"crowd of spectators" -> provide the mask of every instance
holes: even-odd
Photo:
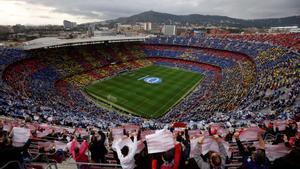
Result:
[[[262,120],[261,117],[271,117],[267,115],[272,113],[275,118],[280,117],[279,114],[286,111],[291,115],[297,114],[299,111],[299,99],[298,92],[299,84],[298,80],[296,80],[299,75],[298,66],[299,68],[299,54],[292,52],[289,50],[279,47],[275,47],[267,43],[254,43],[218,37],[218,38],[209,37],[201,38],[171,37],[161,37],[147,41],[149,44],[174,45],[198,47],[201,47],[205,49],[210,48],[236,52],[247,55],[250,60],[247,62],[238,62],[238,66],[229,68],[229,70],[223,69],[223,71],[230,71],[228,75],[223,76],[222,82],[221,86],[225,84],[225,88],[219,88],[219,85],[215,84],[217,88],[216,91],[220,91],[221,95],[224,95],[228,100],[224,102],[223,106],[228,107],[224,110],[220,109],[219,106],[214,106],[216,102],[219,102],[217,95],[208,100],[206,107],[204,102],[197,107],[198,109],[192,113],[189,110],[183,117],[187,118],[182,120],[192,119],[196,121],[202,118],[206,121],[210,116],[214,120],[222,120],[236,119],[240,117],[240,114],[244,114],[242,119],[257,119]],[[269,110],[269,105],[263,104],[266,106],[255,109],[248,108],[256,105],[255,99],[260,101],[261,98],[257,97],[258,93],[265,95],[275,95],[284,98],[287,93],[277,92],[270,86],[266,83],[271,83],[275,85],[279,84],[283,84],[280,90],[294,90],[290,94],[292,99],[286,102],[289,104],[284,104],[282,98],[279,106],[276,101],[273,105],[277,105],[277,110]],[[177,51],[177,56],[184,56],[183,46],[182,48],[177,46],[169,49],[171,50],[175,48],[175,54]],[[235,84],[235,88],[231,92],[237,91],[230,98],[230,91],[226,91],[231,84]],[[268,74],[275,69],[277,74]],[[231,80],[226,80],[226,77],[230,77],[230,75],[238,78],[227,78]],[[276,77],[280,82],[273,81],[274,77]],[[277,69],[285,69],[286,71],[281,72]],[[156,50],[161,50],[162,47],[158,46]],[[162,54],[170,53],[168,49],[166,49],[167,51]],[[240,73],[234,70],[236,69],[240,69]],[[235,97],[241,96],[242,100]],[[266,79],[268,77],[267,81],[262,81],[262,79]],[[241,85],[241,79],[245,80]],[[210,112],[221,112],[216,114]],[[284,65],[288,65],[288,70]],[[261,84],[261,88],[256,87]],[[232,106],[237,108],[232,110]],[[248,87],[244,88],[245,83]],[[176,48],[180,48],[180,50],[176,50]],[[289,77],[285,75],[289,73]],[[175,113],[180,113],[180,110]],[[279,111],[278,106],[281,107]],[[225,114],[223,112],[230,112]],[[218,92],[214,92],[216,95]],[[232,103],[237,105],[231,105]]]
[[[284,46],[282,47],[290,48],[299,52],[300,50],[299,41],[300,43],[300,33],[277,33],[273,34],[242,34],[244,35],[239,34],[235,34],[219,35],[215,35],[212,37],[218,37],[230,39],[237,39],[243,41],[255,42],[262,43],[269,43],[275,45]]]
[[[104,130],[90,126],[84,128],[70,128],[48,124],[38,123],[31,121],[31,119],[21,120],[17,120],[5,118],[1,118],[0,125],[0,151],[1,157],[0,161],[2,166],[11,161],[18,161],[20,165],[24,165],[28,166],[33,165],[36,161],[40,162],[53,161],[59,163],[66,161],[71,164],[75,162],[78,168],[83,169],[88,169],[97,164],[120,164],[122,168],[129,169],[146,169],[150,168],[171,169],[222,168],[227,168],[231,167],[251,169],[256,168],[280,168],[284,166],[291,168],[299,168],[298,160],[300,147],[299,126],[299,122],[293,120],[269,121],[264,121],[258,124],[254,123],[243,124],[238,126],[229,122],[197,124],[189,123],[171,123],[164,126],[148,125],[137,125],[125,124]],[[10,168],[18,168],[15,162],[7,166]]]
[[[171,59],[177,59],[203,63],[203,68],[201,72],[205,74],[207,78],[192,93],[160,119],[153,121],[157,123],[172,121],[175,117],[183,121],[199,121],[203,120],[212,121],[218,121],[233,120],[241,116],[243,120],[259,120],[266,115],[278,117],[283,113],[293,117],[299,111],[298,98],[299,91],[298,68],[299,62],[298,55],[281,47],[275,47],[269,44],[245,42],[224,37],[220,38],[207,37],[203,38],[159,37],[147,41],[145,45],[135,44],[126,45],[122,44],[97,46],[93,45],[89,46],[51,49],[51,52],[42,49],[34,51],[27,55],[19,50],[9,49],[1,49],[4,61],[9,55],[16,60],[3,62],[1,72],[4,83],[1,89],[1,113],[15,117],[24,118],[28,116],[41,121],[50,121],[54,123],[71,126],[73,125],[84,126],[91,124],[106,128],[111,125],[107,120],[115,118],[115,123],[129,122],[141,123],[144,119],[119,114],[115,111],[99,107],[93,102],[84,96],[79,89],[92,81],[115,75],[122,72],[142,67],[151,63],[151,58],[159,56],[171,60],[160,61],[156,64],[179,67],[183,64],[173,64]],[[219,67],[222,73],[205,68],[204,64]],[[188,69],[199,71],[197,67],[190,63]]]
[[[168,117],[175,116],[181,112],[188,112],[185,116],[181,116],[187,118],[182,120],[194,119],[196,120],[200,118],[198,117],[191,118],[191,115],[204,111],[209,112],[231,110],[235,107],[241,98],[247,94],[247,90],[254,84],[255,78],[255,66],[251,59],[240,53],[234,53],[226,51],[218,51],[210,49],[201,49],[178,46],[172,47],[160,45],[150,45],[145,47],[145,51],[148,57],[155,57],[157,56],[169,58],[175,58],[194,61],[204,63],[210,65],[214,65],[222,69],[221,83],[215,83],[216,87],[211,95],[212,100],[210,102],[208,97],[203,95],[203,91],[201,93],[195,92],[190,96],[194,97],[188,97],[184,102],[173,109],[173,112],[168,114],[164,119],[171,119]],[[209,113],[203,113],[199,116],[204,116],[204,118],[209,118],[205,115],[214,115]],[[204,102],[198,98],[204,97]],[[210,88],[205,90],[211,90]],[[199,87],[203,86],[201,84]]]

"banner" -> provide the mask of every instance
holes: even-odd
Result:
[[[200,137],[201,135],[200,130],[189,130],[188,133],[190,137],[191,138],[196,137]]]
[[[169,131],[164,130],[160,130],[155,133],[150,135],[146,135],[146,140],[148,149],[148,153],[150,154],[154,153],[158,153],[167,151],[173,148],[175,143],[173,139],[173,134]]]
[[[282,143],[275,145],[267,144],[265,145],[265,149],[266,155],[270,161],[273,161],[290,153],[291,149],[287,148],[284,143]],[[258,143],[255,143],[254,145],[255,147],[259,147]]]
[[[258,132],[260,132],[263,130],[261,129],[256,127],[254,128],[248,128],[244,130],[241,132],[239,137],[240,139],[240,141],[252,141],[257,140],[257,136]]]
[[[48,135],[52,133],[52,129],[48,128],[43,131],[42,132],[38,131],[37,132],[37,137],[40,138],[46,137]]]
[[[282,144],[274,145],[270,145],[268,143],[265,147],[266,153],[266,155],[270,161],[274,161],[276,159],[284,156],[288,154],[291,150],[286,147],[284,143],[280,143]]]
[[[120,138],[124,135],[123,132],[123,128],[112,128],[112,136],[114,140]]]
[[[129,132],[130,133],[136,131],[137,132],[140,128],[140,126],[129,124],[124,124],[122,127],[127,131],[125,132]]]
[[[141,139],[144,140],[145,140],[146,135],[154,134],[156,132],[153,130],[144,130],[146,131],[142,131],[141,134]]]
[[[193,138],[195,139],[191,139],[190,142],[190,147],[191,145],[190,150],[190,158],[193,158],[195,156],[196,152],[200,151],[202,150],[198,150],[196,149],[201,147],[196,145],[200,143],[198,143],[199,138]]]
[[[202,144],[200,144],[200,149],[201,154],[204,155],[208,153],[209,151],[213,151],[220,152],[219,146],[217,141],[211,137],[205,137]],[[191,140],[191,146],[190,157],[192,158],[198,150],[195,148],[199,147],[199,146],[197,146],[199,138],[196,138]],[[222,143],[225,149],[227,157],[231,157],[231,153],[229,143],[228,143],[223,140]]]

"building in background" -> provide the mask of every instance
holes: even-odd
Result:
[[[213,35],[224,34],[229,34],[230,33],[229,30],[224,29],[220,28],[216,28],[218,27],[210,29],[209,28],[208,33]]]
[[[73,22],[66,20],[63,21],[64,29],[67,30],[71,30],[77,26],[77,23],[75,22]]]
[[[294,32],[292,33],[300,32],[300,28],[297,26],[288,26],[284,27],[272,27],[269,29],[269,33],[289,33]]]
[[[92,37],[95,36],[95,25],[92,24],[88,26],[87,35],[88,37]]]
[[[170,36],[176,35],[176,25],[164,25],[162,29],[162,33],[165,35]]]
[[[132,26],[128,24],[124,25],[119,23],[117,25],[117,32],[124,32],[128,31],[132,29]]]
[[[144,30],[147,31],[151,31],[152,29],[152,23],[150,22],[146,22],[145,25]]]
[[[117,35],[116,31],[112,30],[108,30],[106,31],[95,31],[94,34],[95,37],[104,36],[116,36]]]
[[[153,23],[153,25],[151,22],[151,28],[150,32],[153,34],[161,34],[162,33],[161,30],[162,32],[162,27],[158,24]]]

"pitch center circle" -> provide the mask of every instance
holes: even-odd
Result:
[[[144,79],[144,82],[151,84],[158,84],[162,82],[161,78],[155,77],[148,77]]]

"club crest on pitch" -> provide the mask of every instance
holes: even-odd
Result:
[[[144,78],[144,82],[151,84],[158,84],[162,82],[162,79],[157,77],[146,77],[148,78]]]

